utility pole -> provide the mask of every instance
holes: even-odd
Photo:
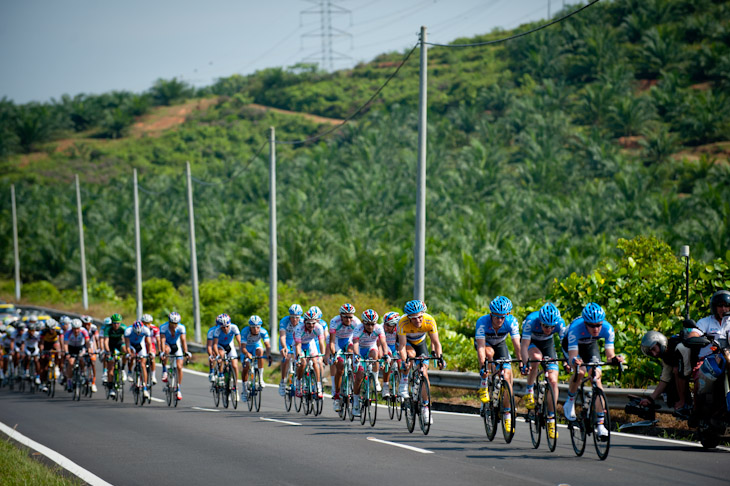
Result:
[[[276,171],[276,152],[275,131],[275,127],[270,127],[270,182],[269,205],[270,223],[269,227],[270,251],[270,291],[269,295],[270,305],[270,315],[271,345],[273,351],[278,351],[279,346],[278,331],[278,318],[277,314],[278,296],[278,292],[277,285],[278,281],[277,268],[277,212]]]
[[[198,279],[196,249],[195,236],[195,229],[193,203],[192,183],[190,163],[186,161],[187,187],[187,196],[188,202],[190,242],[191,262],[192,291],[193,297],[194,331],[195,342],[202,343],[201,334],[200,311],[199,298]]]
[[[17,216],[15,190],[14,183],[11,186],[11,195],[12,217],[13,235],[14,255],[15,289],[15,300],[17,304],[20,301],[21,293],[20,268],[19,257],[18,241]]]
[[[140,226],[139,210],[138,181],[137,170],[135,167],[133,174],[134,196],[135,230],[136,265],[137,307],[136,305],[137,320],[140,320],[143,312],[142,274]]]
[[[84,239],[83,220],[81,203],[79,178],[77,173],[75,176],[76,195],[77,203],[77,210],[79,231],[81,268],[82,288],[82,303],[84,310],[88,310],[88,301],[87,280],[85,260],[85,250]]]
[[[424,300],[425,260],[426,203],[426,164],[427,132],[427,57],[426,36],[426,27],[422,25],[420,35],[420,67],[418,141],[418,161],[416,226],[415,230],[416,238],[414,252],[415,271],[414,286],[414,299]]]

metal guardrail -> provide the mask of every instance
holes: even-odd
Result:
[[[480,385],[480,377],[478,373],[472,372],[460,372],[429,370],[429,377],[432,386],[478,390]],[[648,396],[652,389],[633,389],[604,387],[609,407],[613,409],[622,409],[629,401],[628,395]],[[73,318],[78,318],[82,315],[38,306],[24,305],[16,305],[17,308],[27,311],[32,311],[58,318],[63,314]],[[526,391],[526,380],[517,378],[513,385],[515,396],[523,396]],[[207,353],[206,346],[200,343],[188,342],[188,347],[191,352],[198,353]],[[558,400],[562,403],[567,395],[568,389],[568,384],[559,384],[559,395]],[[657,412],[669,413],[673,411],[664,404]],[[94,323],[99,326],[104,325],[102,321],[94,319]],[[271,355],[278,357],[278,352]]]

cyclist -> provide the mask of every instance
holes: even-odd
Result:
[[[1,356],[2,360],[0,368],[0,383],[4,380],[7,375],[9,362],[15,356],[15,341],[17,332],[11,321],[7,325],[4,323],[0,325],[0,346],[2,349]]]
[[[241,352],[246,358],[242,372],[242,381],[245,389],[247,389],[248,372],[253,364],[254,354],[258,360],[256,364],[260,372],[260,381],[259,386],[264,389],[263,374],[263,366],[264,346],[270,365],[271,359],[271,349],[268,331],[262,327],[262,319],[257,315],[252,315],[248,322],[248,326],[241,331]],[[247,400],[246,394],[244,394],[243,401]]]
[[[436,321],[430,314],[426,313],[427,309],[425,302],[418,300],[411,300],[404,305],[404,314],[399,321],[397,326],[398,344],[398,351],[401,358],[408,358],[428,356],[429,352],[425,336],[428,336],[435,351],[435,356],[439,360],[438,365],[441,370],[444,366],[444,362],[441,356],[442,352]],[[411,363],[404,359],[402,363],[402,377],[399,386],[399,393],[403,399],[409,398],[408,389],[408,372]],[[430,404],[426,401],[427,397],[420,397],[424,400],[422,408],[424,419],[430,421]],[[428,361],[424,361],[422,367],[423,374],[430,388],[430,382],[428,376]]]
[[[316,380],[316,390],[319,397],[323,397],[321,380],[323,367],[322,360],[319,350],[326,347],[325,332],[315,309],[311,308],[303,315],[304,321],[297,326],[294,332],[294,337],[296,353],[296,359],[305,356],[317,356],[314,359],[314,368]],[[304,371],[306,360],[303,359],[298,362],[297,369],[296,396],[302,397],[301,381]]]
[[[63,332],[57,321],[53,319],[49,319],[41,325],[40,337],[42,346],[41,351],[50,353],[56,355],[56,361],[60,367],[62,363],[63,341]],[[44,357],[43,352],[40,361],[40,376],[46,376],[50,360],[47,353]]]
[[[353,351],[357,357],[364,359],[378,359],[385,354],[386,348],[388,354],[391,354],[385,339],[385,334],[382,326],[378,324],[378,313],[371,309],[367,309],[361,316],[362,323],[354,332],[352,337]],[[359,397],[361,384],[364,376],[364,366],[360,365],[357,369],[354,379],[353,388],[354,395],[353,400],[353,415],[360,416],[360,404]],[[377,377],[379,370],[379,363],[375,363],[373,369],[375,376],[375,382],[376,392],[380,392],[381,388]]]
[[[86,352],[88,347],[91,343],[91,339],[87,331],[83,327],[82,319],[72,319],[71,328],[64,333],[64,352],[66,356],[66,363],[65,374],[67,378],[67,391],[72,393],[73,389],[72,377],[73,369],[76,359],[81,359],[80,364],[82,372],[85,368],[85,362],[81,358]],[[48,390],[44,384],[43,391]]]
[[[29,371],[31,361],[35,363],[35,368],[36,372],[35,381],[37,385],[41,385],[40,375],[38,372],[39,367],[40,335],[38,331],[38,326],[37,319],[33,320],[29,319],[29,323],[27,329],[20,338],[20,347],[19,352],[23,359],[23,367],[25,370],[24,376],[29,379]]]
[[[383,325],[386,341],[387,348],[390,352],[385,353],[388,360],[392,357],[397,356],[397,324],[401,317],[398,312],[387,312],[383,318]],[[391,391],[389,387],[389,379],[391,371],[391,367],[388,367],[388,371],[384,371],[383,378],[383,384],[382,395],[384,399],[390,396]],[[397,390],[392,390],[394,394]]]
[[[642,399],[638,405],[645,407],[651,405],[662,393],[667,392],[667,404],[674,407],[674,415],[680,418],[687,418],[691,408],[686,401],[687,393],[688,377],[679,371],[682,360],[677,347],[681,342],[681,338],[678,334],[668,338],[663,334],[657,331],[648,331],[643,337],[640,346],[642,353],[651,358],[659,358],[663,364],[659,382],[649,397]]]
[[[93,317],[84,314],[81,318],[82,326],[86,331],[89,336],[90,340],[87,346],[87,350],[92,364],[91,368],[92,372],[92,382],[91,386],[92,392],[97,392],[96,381],[96,371],[94,365],[97,359],[97,354],[101,348],[100,345],[99,331],[97,326],[93,322]],[[64,334],[64,341],[65,339],[65,332]]]
[[[487,361],[502,359],[512,359],[506,343],[507,336],[509,336],[514,347],[515,355],[522,359],[520,343],[519,326],[517,319],[511,313],[513,306],[512,302],[506,296],[498,296],[489,303],[490,313],[480,317],[476,323],[475,344],[476,342],[478,360],[482,368],[483,378],[489,372],[496,372],[494,365],[487,366]],[[504,375],[511,392],[513,392],[513,375],[510,363],[503,363],[499,366],[504,370]],[[512,430],[511,415],[511,408],[509,403],[503,403],[503,417],[504,425],[507,430]],[[486,404],[489,400],[485,380],[481,380],[483,384],[480,388],[479,393],[481,401]]]
[[[217,348],[214,344],[215,334],[220,327],[221,316],[228,314],[222,314],[217,317],[213,326],[208,331],[206,337],[206,348],[209,359],[209,382],[214,383],[218,373],[217,361],[218,355]]]
[[[186,338],[186,330],[184,325],[180,323],[181,317],[179,313],[173,311],[168,316],[168,321],[163,324],[160,328],[161,344],[161,357],[163,377],[162,382],[167,382],[167,373],[166,369],[167,361],[167,356],[170,355],[175,358],[175,364],[177,368],[178,383],[177,386],[177,400],[182,400],[181,387],[183,379],[183,358],[192,356],[188,350]]]
[[[623,362],[623,357],[615,355],[614,346],[615,333],[612,325],[605,320],[605,312],[601,306],[595,303],[589,303],[583,308],[581,316],[575,319],[570,325],[562,341],[563,352],[574,372],[573,376],[569,384],[568,397],[564,405],[564,414],[567,420],[576,421],[575,406],[575,398],[577,389],[587,371],[584,363],[601,362],[598,340],[605,339],[604,345],[606,360],[612,362]],[[608,436],[608,431],[603,424],[604,411],[598,411],[598,430],[600,438]],[[598,387],[602,389],[600,366],[596,368],[596,376],[595,381]]]
[[[106,384],[111,387],[110,396],[113,397],[117,394],[113,388],[114,354],[118,353],[122,355],[122,364],[121,368],[123,381],[127,379],[125,366],[126,362],[126,349],[124,339],[124,335],[126,328],[122,323],[122,316],[116,312],[109,318],[111,323],[104,328],[102,340],[103,351],[107,361],[106,372]]]
[[[339,314],[331,319],[329,327],[330,338],[329,343],[329,353],[332,358],[331,375],[333,377],[332,384],[333,407],[335,412],[339,412],[341,407],[339,391],[344,371],[344,358],[341,353],[348,352],[352,352],[353,348],[352,343],[354,330],[360,326],[361,322],[355,315],[355,307],[349,303],[345,303],[340,308]]]
[[[557,359],[554,341],[554,335],[562,339],[566,330],[566,325],[556,306],[551,303],[546,303],[537,311],[530,313],[523,322],[520,348],[522,353],[523,371],[527,373],[527,388],[523,400],[527,409],[534,409],[535,405],[534,394],[534,387],[538,372],[538,366],[531,366],[529,360],[537,361],[546,358]],[[547,363],[546,372],[548,382],[553,391],[553,396],[557,401],[558,393],[558,374],[559,368],[557,362]],[[548,404],[549,408],[547,415],[547,433],[551,439],[556,439],[558,435],[556,427],[555,412],[556,403]]]
[[[285,386],[286,376],[292,356],[294,341],[293,333],[298,324],[303,313],[301,306],[295,303],[289,307],[289,315],[282,318],[279,324],[279,329],[280,351],[282,359],[281,370],[281,380],[279,386],[279,392],[280,396],[285,396]]]
[[[153,318],[151,314],[142,314],[141,321],[147,328],[150,335],[150,346],[148,349],[151,376],[153,385],[157,383],[155,374],[156,366],[155,358],[159,350],[161,349],[159,327],[153,324]]]
[[[151,341],[149,329],[140,321],[135,321],[132,326],[126,329],[124,335],[125,344],[128,351],[127,360],[130,366],[136,359],[140,359],[143,383],[143,392],[144,398],[149,398],[149,391],[147,387],[147,374],[146,363],[148,356],[148,351],[151,346]],[[130,373],[128,379],[131,383],[134,381],[132,370],[130,367]]]
[[[235,340],[237,347],[241,347],[241,334],[237,325],[231,323],[230,315],[224,313],[217,316],[216,321],[217,325],[213,337],[213,342],[212,347],[215,351],[218,364],[218,376],[219,384],[223,384],[224,379],[223,370],[224,357],[231,358],[231,366],[233,370],[234,386],[232,392],[236,393],[236,399],[240,397],[237,387],[238,366],[236,346],[232,345]]]

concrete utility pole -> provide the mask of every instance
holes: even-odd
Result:
[[[270,186],[269,203],[270,223],[269,227],[270,245],[270,315],[271,345],[273,351],[278,351],[279,346],[277,306],[278,302],[277,285],[278,281],[277,268],[277,212],[276,171],[276,154],[275,127],[270,127]]]
[[[198,279],[196,249],[195,236],[192,184],[190,163],[186,161],[187,183],[188,209],[189,213],[190,239],[191,263],[192,290],[193,296],[194,332],[195,342],[202,343],[201,334],[200,311],[199,298]]]
[[[15,275],[15,299],[16,303],[20,301],[21,293],[20,270],[18,242],[17,217],[15,189],[14,184],[11,187],[11,197],[12,215],[13,237],[14,253]]]
[[[137,305],[136,310],[137,316],[137,320],[140,320],[143,312],[142,272],[141,253],[141,248],[139,208],[138,183],[137,169],[135,168],[133,173],[134,195],[135,230],[136,263],[136,276],[137,298]]]
[[[421,47],[420,66],[419,103],[418,163],[416,229],[415,227],[416,238],[414,252],[415,271],[414,286],[414,299],[424,300],[425,260],[426,205],[426,163],[427,131],[427,58],[426,37],[426,27],[422,25],[420,36]]]
[[[80,250],[82,289],[82,304],[84,309],[88,311],[88,301],[87,280],[85,258],[85,251],[84,238],[83,221],[80,191],[79,177],[76,173],[75,178],[77,206],[78,224],[79,228]]]

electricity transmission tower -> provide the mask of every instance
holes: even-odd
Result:
[[[321,46],[320,50],[305,57],[302,62],[318,62],[321,68],[327,70],[333,70],[335,61],[351,60],[351,57],[333,50],[333,38],[349,37],[352,43],[352,35],[345,31],[333,26],[333,16],[346,14],[350,15],[350,26],[352,23],[352,15],[351,11],[336,4],[339,0],[304,0],[315,5],[300,12],[300,22],[302,15],[317,14],[320,16],[320,26],[309,32],[302,34],[301,38],[317,37],[321,38]]]

